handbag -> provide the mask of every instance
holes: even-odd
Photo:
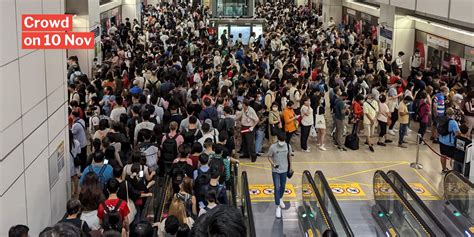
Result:
[[[316,129],[314,125],[312,125],[310,129],[310,131],[309,136],[312,137],[317,137],[317,133]]]
[[[317,113],[315,117],[315,126],[313,127],[321,129],[326,129],[326,124],[325,119],[323,114],[319,114],[319,106],[317,109]]]
[[[287,142],[288,154],[287,153],[288,167],[287,176],[290,180],[294,174],[294,172],[291,168],[290,155],[291,155],[290,151],[290,147],[288,143]]]
[[[127,204],[130,211],[128,215],[129,223],[132,223],[134,220],[136,216],[137,212],[135,205],[133,201],[129,199],[128,184],[129,183],[125,180],[126,189],[127,197]]]

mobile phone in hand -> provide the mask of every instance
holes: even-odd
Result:
[[[104,159],[104,164],[108,164],[108,160],[106,159]]]

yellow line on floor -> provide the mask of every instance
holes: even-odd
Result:
[[[362,186],[366,186],[371,188],[374,186],[371,184],[363,183],[356,181],[352,181],[344,179],[337,178],[333,178],[333,180],[337,181],[341,181],[347,183],[357,183]]]
[[[267,170],[271,171],[273,169],[269,168],[255,165],[251,165],[251,164],[255,164],[256,163],[252,163],[246,164],[240,163],[240,165],[259,169]],[[302,173],[298,172],[294,172],[294,175],[298,175],[302,176]]]
[[[344,175],[328,178],[326,179],[329,180],[333,180],[338,179],[355,175],[360,174],[361,174],[373,171],[384,169],[391,167],[405,164],[409,164],[410,163],[405,161],[397,164],[388,165],[380,167],[368,169],[351,173]]]
[[[406,161],[294,161],[291,163],[300,164],[396,164],[404,162],[408,162]],[[260,164],[269,164],[269,162],[265,162],[261,161],[263,162],[240,162],[239,164],[247,165],[250,164],[255,164],[253,165]]]
[[[430,183],[432,182],[429,182],[420,172],[419,173],[417,169],[412,169],[431,189],[436,193],[436,196],[437,194],[439,199],[440,197],[441,199],[442,195],[441,196],[436,188],[434,188],[434,186]]]

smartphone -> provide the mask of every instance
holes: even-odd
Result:
[[[143,170],[139,172],[139,177],[142,178],[143,178],[144,174],[144,171]]]
[[[106,159],[104,159],[104,164],[108,164],[108,160]]]

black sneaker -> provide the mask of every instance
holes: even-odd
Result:
[[[434,139],[433,142],[435,144],[439,144],[439,141],[436,139]]]
[[[385,140],[385,143],[392,143],[394,141],[390,140]]]
[[[368,142],[364,142],[365,145],[368,145]]]
[[[386,144],[381,142],[377,142],[377,145],[382,146],[386,146]]]
[[[374,152],[375,151],[373,147],[374,146],[369,146],[369,150],[372,152]]]

